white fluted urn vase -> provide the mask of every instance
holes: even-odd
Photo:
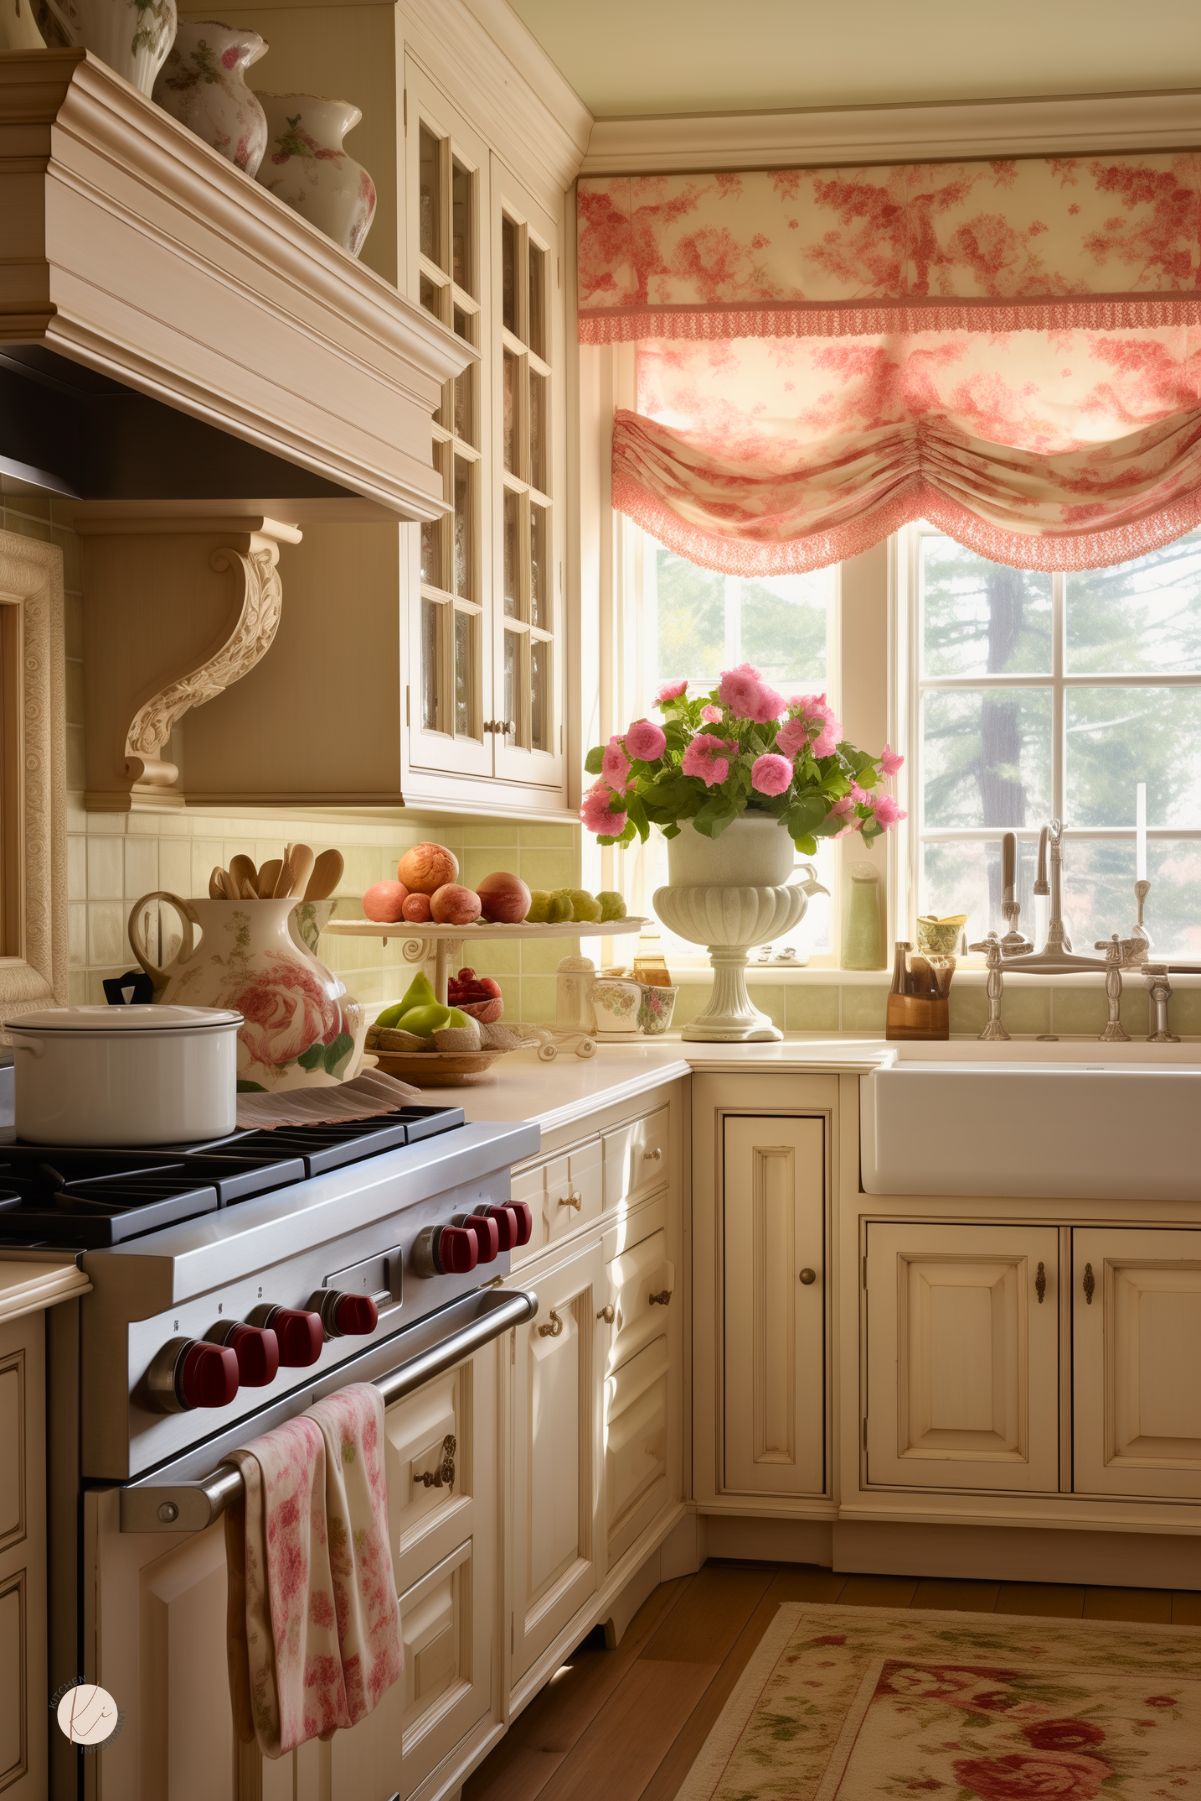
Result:
[[[687,823],[668,845],[670,884],[654,892],[653,906],[662,923],[677,936],[707,947],[715,979],[706,1007],[696,1019],[682,1028],[684,1040],[707,1042],[761,1042],[779,1040],[783,1035],[768,1016],[752,1005],[746,982],[747,955],[753,947],[788,934],[804,916],[811,893],[825,892],[811,864],[796,865],[794,847],[785,829],[772,817],[748,814],[736,820],[716,839],[707,839]]]

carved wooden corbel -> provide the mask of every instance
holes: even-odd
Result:
[[[101,810],[127,810],[143,806],[183,805],[186,795],[170,737],[184,714],[221,694],[259,662],[274,640],[282,609],[282,585],[278,566],[280,545],[300,542],[299,529],[262,517],[225,520],[190,516],[117,518],[95,515],[79,521],[85,537],[85,641],[87,806]]]

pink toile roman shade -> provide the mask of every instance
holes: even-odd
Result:
[[[1134,156],[583,180],[579,195],[579,330],[583,343],[637,341],[637,412],[619,412],[614,426],[613,501],[671,547],[706,565],[739,574],[784,573],[841,560],[921,515],[995,560],[1045,569],[1124,561],[1201,522],[1201,151]]]

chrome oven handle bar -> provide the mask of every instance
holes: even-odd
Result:
[[[202,1481],[162,1481],[163,1472],[120,1490],[120,1531],[124,1533],[199,1531],[206,1527],[242,1496],[242,1477],[237,1463],[222,1462]],[[385,1406],[403,1398],[518,1324],[533,1318],[538,1308],[537,1296],[526,1290],[491,1289],[467,1298],[476,1303],[475,1318],[371,1382],[382,1394]],[[353,1369],[334,1369],[310,1389],[289,1399],[307,1404],[354,1382]],[[288,1417],[303,1409],[294,1405]]]

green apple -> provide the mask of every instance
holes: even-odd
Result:
[[[531,894],[530,904],[526,916],[527,923],[547,923],[550,918],[550,908],[553,896],[547,891],[533,890]]]
[[[627,905],[621,894],[615,891],[601,891],[595,896],[600,908],[600,917],[602,921],[611,921],[624,919],[627,915]]]
[[[595,922],[601,919],[602,915],[601,905],[590,892],[580,889],[567,890],[572,907],[571,917],[578,922]]]

